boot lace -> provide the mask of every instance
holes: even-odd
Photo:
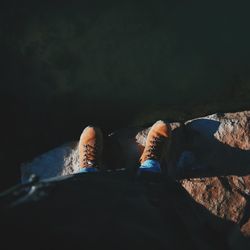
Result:
[[[163,137],[153,137],[151,141],[150,142],[148,149],[146,152],[146,157],[149,158],[156,159],[156,160],[160,159],[163,146],[165,143],[165,138]]]
[[[92,146],[88,144],[84,144],[83,147],[83,163],[85,167],[94,166],[98,165],[97,164],[97,159],[96,155],[97,157],[98,147],[99,149],[98,145],[96,145]]]

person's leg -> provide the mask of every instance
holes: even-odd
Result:
[[[171,134],[171,129],[169,125],[162,121],[157,121],[151,128],[148,134],[146,142],[145,148],[140,158],[140,160],[141,166],[140,166],[138,171],[139,173],[144,172],[149,172],[160,173],[161,171],[161,165],[160,165],[163,159],[167,152],[167,146],[169,142]]]
[[[157,160],[151,159],[149,159],[145,161],[141,164],[139,168],[139,172],[152,172],[159,173],[161,172],[161,168],[160,164]]]
[[[78,172],[79,173],[83,173],[94,172],[98,172],[98,169],[95,167],[82,167],[84,168],[80,168]]]
[[[79,172],[82,173],[91,172],[95,172],[99,170],[102,164],[101,163],[101,162],[103,147],[103,136],[101,131],[99,128],[91,126],[87,126],[83,131],[80,138],[79,145],[79,164],[80,168]]]

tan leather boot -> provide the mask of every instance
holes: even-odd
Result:
[[[100,168],[101,166],[101,162],[103,147],[103,137],[102,133],[100,129],[96,127],[88,126],[83,131],[80,138],[79,145],[79,158],[80,168],[86,168],[93,167]]]
[[[145,161],[151,159],[152,159],[156,160],[160,162],[160,164],[167,152],[167,148],[171,135],[171,129],[170,125],[160,120],[159,120],[152,126],[148,134],[145,147],[143,152],[140,158],[140,162],[141,164]]]

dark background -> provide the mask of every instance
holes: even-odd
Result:
[[[160,118],[167,118],[171,120],[183,120],[198,116],[216,112],[237,111],[250,108],[249,93],[250,89],[249,56],[250,50],[249,15],[250,5],[249,1],[201,1],[195,0],[113,1],[109,0],[57,1],[30,1],[11,0],[1,3],[0,18],[0,61],[1,65],[0,84],[1,145],[0,151],[1,169],[0,190],[17,182],[20,176],[19,167],[21,163],[30,160],[37,155],[65,142],[78,139],[83,127],[90,123],[98,124],[107,133],[119,128],[153,122]]]

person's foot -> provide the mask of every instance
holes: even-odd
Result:
[[[101,162],[103,147],[103,136],[101,131],[99,128],[91,126],[87,126],[83,131],[80,138],[79,145],[79,159],[80,167],[81,169],[86,168],[100,168],[101,166]]]
[[[145,148],[140,158],[140,163],[143,165],[144,162],[148,160],[153,160],[157,161],[161,163],[166,153],[167,149],[167,145],[171,135],[171,129],[169,125],[164,122],[160,120],[159,120],[152,126],[148,134],[146,142]]]

